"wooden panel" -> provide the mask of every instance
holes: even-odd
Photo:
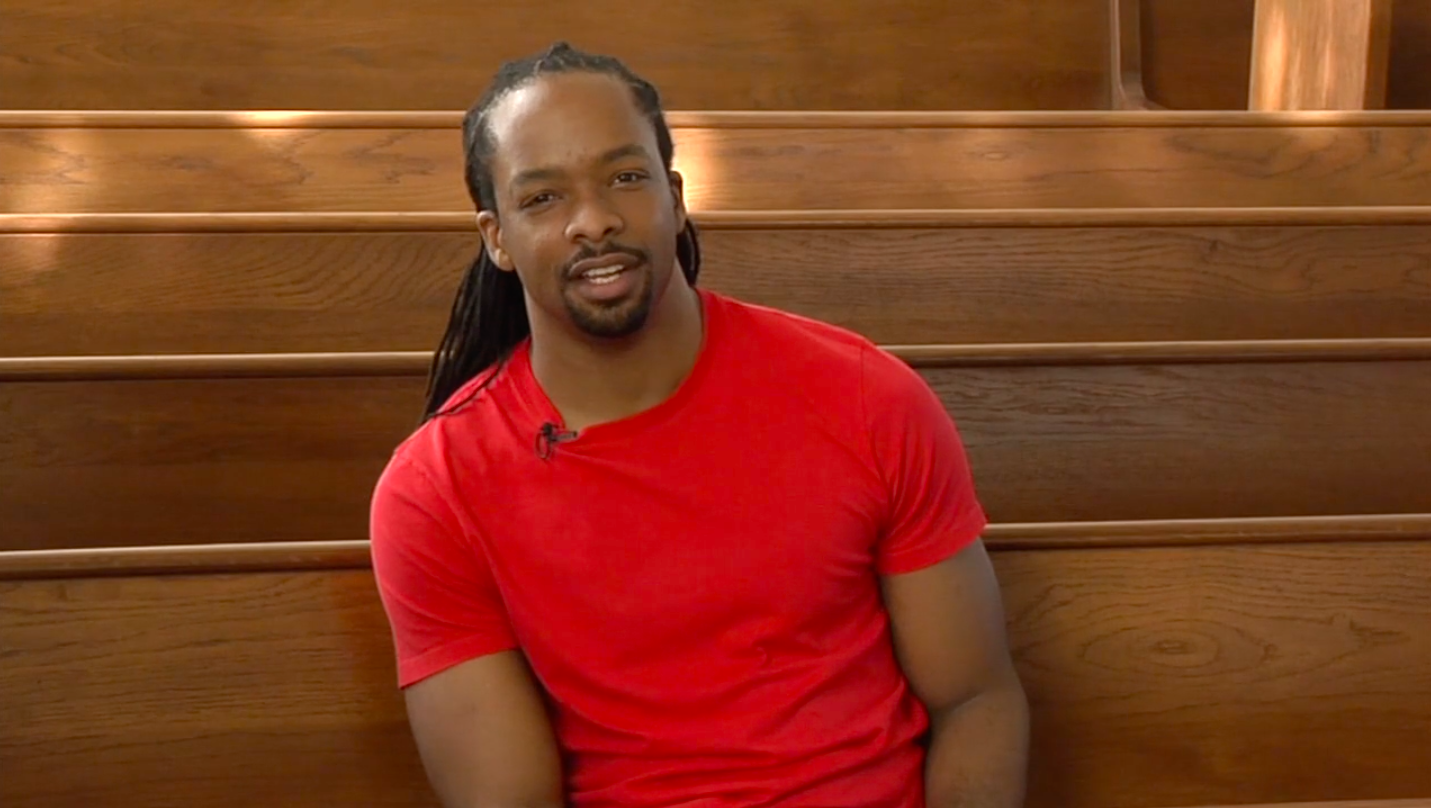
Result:
[[[1391,0],[1258,0],[1253,32],[1250,110],[1356,110],[1379,109],[1385,106],[1387,59],[1391,18]]]
[[[255,0],[237,5],[158,0],[9,0],[0,34],[0,106],[24,109],[459,109],[471,104],[502,61],[532,53],[579,31],[579,47],[619,56],[656,84],[675,109],[1056,109],[1105,107],[1105,0],[955,0],[934,4],[916,0],[732,0],[719,4],[690,0],[569,0],[553,3],[509,3],[496,0],[420,0],[403,4],[400,15],[385,3]]]
[[[704,230],[703,286],[843,325],[891,344],[1406,337],[1431,335],[1431,226],[1091,227],[761,228]],[[478,247],[475,233],[439,232],[72,234],[0,234],[0,356],[432,350],[445,325],[458,278]]]
[[[1431,793],[1424,741],[1431,722],[1431,592],[1424,584],[1431,572],[1431,543],[1384,545],[1002,553],[995,558],[1005,595],[1017,660],[1030,695],[1034,719],[1032,793],[1047,805],[1135,806],[1404,797]]]
[[[1002,522],[1416,512],[1431,511],[1431,407],[1431,361],[1213,365],[1118,365],[1091,367],[966,368],[926,372],[962,428],[983,497],[992,519]]]
[[[1015,657],[1032,702],[1035,725],[1030,808],[1108,808],[1403,797],[1431,792],[1422,741],[1431,720],[1431,588],[1431,544],[1419,543],[995,552]],[[8,808],[93,804],[116,808],[362,805],[383,808],[435,808],[405,726],[387,629],[367,570],[335,569],[146,577],[138,574],[91,578],[60,572],[36,579],[0,581],[0,641],[8,663],[0,668],[0,712],[23,720],[0,722],[0,758],[7,762],[0,799]]]
[[[424,381],[421,377],[391,377],[0,384],[0,512],[6,529],[0,535],[0,548],[325,540],[362,538],[367,532],[367,499],[391,451],[420,419]]]
[[[460,278],[481,243],[475,232],[286,234],[260,232],[244,234],[0,235],[0,355],[25,356],[372,350],[432,350],[440,340]]]
[[[1431,109],[1431,3],[1426,0],[1394,0],[1388,70],[1387,107],[1393,109]]]
[[[1006,364],[972,361],[961,367],[924,367],[923,371],[961,425],[985,504],[996,523],[1429,512],[1431,360],[1201,364],[1036,364],[1036,354]],[[0,384],[0,512],[6,519],[0,549],[349,539],[366,535],[368,497],[391,449],[416,424],[425,380],[412,375],[342,378],[167,379],[143,381],[13,381]]]
[[[1235,110],[1248,108],[1255,0],[1123,0],[1142,3],[1143,59],[1143,87],[1150,99],[1167,108],[1187,110]],[[1385,106],[1391,109],[1431,110],[1431,3],[1426,0],[1393,0]]]
[[[8,808],[45,808],[62,805],[102,805],[108,808],[245,808],[256,805],[303,808],[319,805],[438,808],[423,774],[398,693],[386,625],[369,572],[360,570],[176,577],[0,582],[0,644],[6,654],[0,698],[0,759],[5,761],[0,800]]]
[[[1431,126],[1402,123],[1311,126],[1181,125],[1118,125],[1130,112],[1100,117],[1087,127],[1016,119],[947,117],[898,129],[875,117],[869,127],[776,124],[694,125],[676,129],[678,167],[688,174],[688,202],[694,211],[862,208],[1197,207],[1431,205]],[[0,128],[0,207],[15,213],[189,211],[468,211],[471,207],[462,185],[457,129],[424,124],[424,128]]]

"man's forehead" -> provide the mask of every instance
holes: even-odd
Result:
[[[507,94],[490,112],[487,122],[499,156],[507,156],[519,162],[552,157],[558,154],[599,154],[633,142],[646,146],[650,128],[638,109],[630,89],[618,79],[598,74],[573,73],[542,76]]]

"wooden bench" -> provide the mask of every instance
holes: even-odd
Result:
[[[924,345],[900,351],[924,373],[961,425],[986,505],[995,519],[1003,522],[1431,512],[1426,473],[1431,444],[1431,339],[1397,341],[1019,346]],[[365,535],[369,492],[392,449],[418,423],[427,357],[420,353],[0,361],[0,513],[6,514],[0,549],[82,546],[334,539]]]
[[[706,212],[695,217],[702,230],[704,286],[840,324],[887,344],[1370,338],[1431,337],[1431,206],[1406,208],[953,210],[899,211]],[[134,216],[80,215],[0,216],[0,356],[46,356],[431,350],[443,331],[459,277],[480,247],[471,214],[316,214],[192,215],[165,213]]]
[[[9,0],[0,49],[11,57],[0,66],[1,101],[10,108],[219,109],[458,109],[467,107],[502,61],[541,50],[557,39],[572,38],[579,47],[618,55],[657,84],[673,107],[687,109],[793,109],[1098,108],[1107,104],[1107,0],[1067,0],[1052,6],[1038,0],[949,0],[935,7],[921,0],[782,0],[731,0],[721,5],[634,0],[565,7],[556,15],[546,6],[485,0],[427,0],[394,15],[383,5],[356,4],[298,9],[283,0],[254,0],[241,8],[216,2],[195,7],[180,0],[138,0],[101,9],[77,0]]]
[[[920,366],[961,423],[990,512],[1003,522],[1431,512],[1424,480],[1431,443],[1431,259],[1431,208],[1223,209],[707,214],[707,286],[858,329]],[[370,489],[391,450],[417,423],[429,349],[444,326],[456,277],[477,247],[469,216],[285,215],[11,217],[0,249],[0,287],[0,447],[0,512],[8,516],[2,549],[114,544],[335,540],[364,535]]]
[[[1034,721],[1030,808],[1129,808],[1342,799],[1392,799],[1431,795],[1424,747],[1431,710],[1431,514],[1417,517],[995,526],[988,537],[1004,591],[1014,652],[1031,697]],[[383,808],[435,808],[407,730],[387,632],[361,541],[0,554],[0,762],[0,803],[9,808],[93,805],[119,808],[359,805]]]
[[[1052,112],[1048,113],[672,113],[678,167],[689,175],[688,201],[693,210],[927,209],[1370,206],[1431,204],[1431,112],[1293,113]],[[453,113],[292,113],[0,112],[0,208],[14,213],[471,211],[461,178],[460,115]]]
[[[1146,95],[1162,106],[1175,109],[1248,109],[1249,103],[1250,69],[1256,3],[1245,0],[1118,0],[1125,4],[1137,3],[1141,10],[1142,78]],[[1393,109],[1431,109],[1431,65],[1425,43],[1431,34],[1431,4],[1398,0],[1392,4],[1386,107]]]
[[[1002,522],[1431,512],[1423,479],[1431,442],[1431,283],[1425,270],[1431,198],[1427,114],[1201,115],[1152,113],[752,114],[673,113],[709,236],[707,285],[858,329],[921,366],[963,427],[989,509]],[[418,414],[426,356],[442,327],[457,275],[477,247],[458,179],[454,114],[344,114],[12,113],[0,116],[0,166],[16,166],[15,181],[0,188],[21,212],[1,218],[0,275],[0,369],[0,427],[0,506],[11,521],[3,547],[336,539],[363,535],[370,484]]]

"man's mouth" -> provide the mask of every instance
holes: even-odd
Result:
[[[607,267],[588,270],[580,275],[580,278],[592,284],[601,285],[614,282],[622,272],[626,271],[627,267],[622,265]]]
[[[615,253],[578,262],[573,268],[574,277],[579,280],[595,284],[603,284],[612,282],[623,272],[638,266],[642,262],[639,257],[626,253]]]

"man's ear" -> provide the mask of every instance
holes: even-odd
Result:
[[[677,230],[684,229],[687,223],[688,213],[684,198],[684,178],[678,171],[672,170],[669,174],[669,182],[671,187],[677,220]]]
[[[510,257],[501,246],[501,228],[496,214],[488,210],[481,210],[477,216],[477,223],[483,239],[484,248],[495,265],[501,270],[511,272],[515,270],[515,266]]]

